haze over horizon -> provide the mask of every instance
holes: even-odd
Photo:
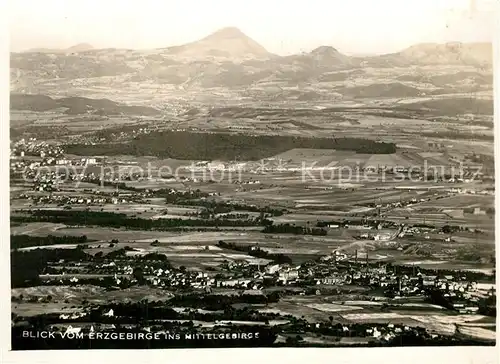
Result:
[[[224,27],[236,27],[272,53],[283,55],[310,51],[319,46],[332,46],[347,54],[375,54],[396,52],[415,44],[424,43],[469,42],[491,42],[494,32],[493,2],[489,0],[427,0],[398,2],[394,0],[382,0],[374,3],[363,0],[353,0],[348,2],[312,0],[307,3],[287,4],[259,0],[251,2],[218,0],[207,3],[191,0],[171,2],[167,4],[152,0],[130,3],[111,0],[101,3],[95,0],[65,2],[61,0],[51,0],[40,2],[33,0],[22,0],[10,3],[10,48],[14,53],[34,48],[68,48],[80,43],[87,43],[96,48],[119,48],[142,49],[168,47],[196,41]]]

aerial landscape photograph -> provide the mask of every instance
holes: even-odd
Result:
[[[267,17],[244,21],[264,9],[245,1],[244,11],[216,6],[218,15],[205,16],[203,5],[195,15],[190,13],[193,1],[157,9],[148,0],[118,9],[110,5],[54,9],[48,5],[18,8],[11,27],[10,78],[10,309],[12,350],[306,347],[496,346],[495,198],[493,45],[488,33],[475,32],[478,22],[454,12],[446,18],[455,19],[446,25],[416,1],[393,22],[390,9],[377,9],[357,17],[352,7],[301,8],[269,5]],[[429,28],[417,33],[420,22]]]

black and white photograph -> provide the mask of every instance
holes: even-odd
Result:
[[[9,2],[10,62],[9,121],[3,123],[10,140],[8,160],[10,215],[3,218],[10,272],[10,297],[2,298],[10,310],[11,351],[102,349],[145,349],[495,347],[496,343],[496,300],[494,106],[495,48],[495,1],[250,1],[94,1],[22,0]]]

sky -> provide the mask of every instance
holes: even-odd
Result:
[[[347,54],[375,54],[395,52],[418,43],[459,41],[463,42],[492,41],[494,23],[493,8],[495,0],[311,0],[304,1],[282,0],[117,0],[12,0],[9,5],[10,51],[20,51],[32,48],[66,48],[79,43],[89,43],[96,48],[130,48],[137,49],[167,47],[197,40],[223,27],[235,26],[273,53],[283,55],[308,51],[322,45],[332,46]]]

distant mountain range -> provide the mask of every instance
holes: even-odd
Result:
[[[91,45],[87,43],[81,43],[65,49],[57,49],[39,48],[35,48],[22,52],[25,53],[76,53],[88,51],[93,49],[95,48]]]
[[[367,68],[380,68],[422,66],[471,66],[483,71],[492,72],[492,45],[488,43],[479,43],[419,44],[396,53],[365,57],[345,55],[331,46],[321,46],[309,52],[287,56],[279,56],[268,52],[265,48],[236,28],[230,27],[220,30],[200,40],[183,45],[149,50],[114,49],[96,49],[88,44],[81,44],[62,50],[36,49],[20,53],[11,53],[11,91],[26,93],[37,92],[37,88],[45,82],[61,79],[71,80],[78,79],[92,79],[100,77],[119,77],[121,82],[152,82],[158,84],[169,84],[184,88],[199,87],[203,88],[222,87],[226,88],[252,86],[271,83],[278,86],[285,86],[317,83],[347,81],[353,76]],[[408,95],[419,94],[405,87],[397,86]],[[477,80],[484,79],[483,75],[472,75]],[[367,94],[373,93],[367,89]]]
[[[482,66],[492,65],[492,43],[464,43],[455,42],[444,44],[436,44],[432,43],[413,45],[398,54],[410,61],[427,64],[466,64]]]
[[[129,106],[114,102],[107,99],[91,99],[83,97],[68,97],[56,99],[43,95],[34,95],[10,94],[10,108],[13,110],[20,110],[40,112],[58,109],[61,109],[61,112],[68,115],[79,115],[110,116],[128,115],[131,116],[137,115],[146,116],[157,116],[161,113],[157,110],[149,107],[141,106]]]
[[[451,42],[446,44],[428,43],[417,44],[401,51],[401,52],[376,56],[370,55],[349,57],[338,52],[335,48],[328,46],[321,46],[306,54],[312,57],[325,58],[323,57],[336,58],[341,62],[348,63],[348,60],[356,60],[356,62],[380,60],[387,60],[405,63],[413,62],[424,63],[453,63],[492,64],[492,43],[469,43]],[[259,58],[264,59],[277,57],[282,58],[271,53],[236,27],[225,27],[197,41],[182,45],[160,48],[144,52],[168,56],[185,57],[190,59],[217,58],[225,58],[230,60]],[[111,51],[118,51],[118,49],[96,49],[88,43],[81,43],[65,49],[56,49],[38,48],[30,49],[20,53],[43,53],[56,54],[73,53]],[[121,49],[122,52],[130,52],[133,50]],[[304,56],[303,54],[290,57]]]

